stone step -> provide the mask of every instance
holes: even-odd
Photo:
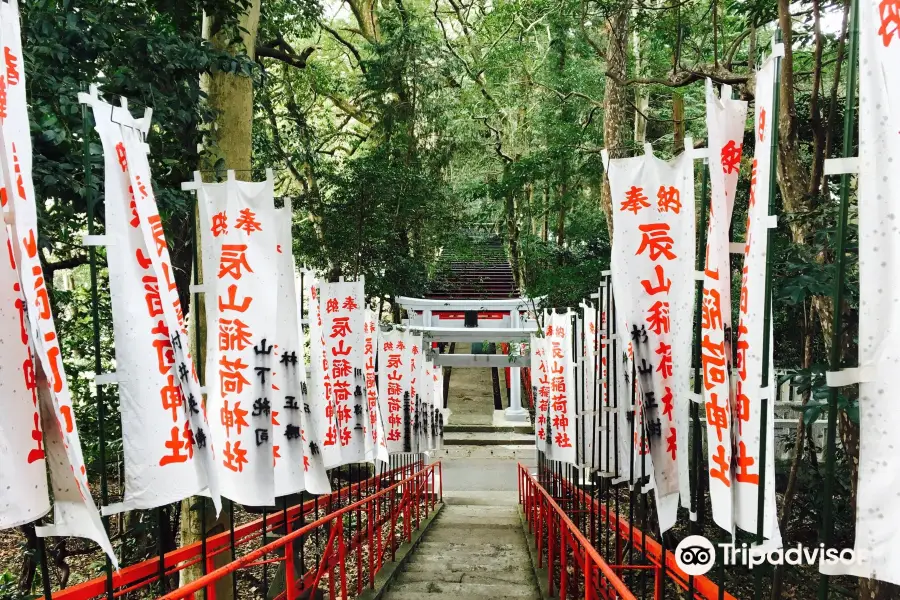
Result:
[[[470,515],[449,515],[443,520],[443,524],[454,527],[460,531],[466,531],[470,528],[475,528],[486,525],[508,529],[521,529],[520,519],[516,516],[498,516],[494,515],[489,517],[484,515],[468,514]]]
[[[422,542],[417,549],[415,558],[425,560],[446,558],[448,560],[458,559],[463,560],[471,556],[473,560],[490,559],[500,556],[505,556],[523,552],[528,549],[523,544],[508,543],[500,544],[440,544],[433,542]]]
[[[481,517],[482,519],[509,518],[516,519],[516,523],[519,523],[517,512],[514,505],[476,505],[456,504],[451,507],[445,507],[441,514],[441,519],[445,522],[450,522],[457,518],[473,517]]]
[[[488,514],[509,514],[517,517],[518,512],[514,506],[503,504],[488,505],[472,504],[456,504],[451,507],[445,507],[442,511],[441,515],[471,514],[469,513]],[[508,492],[507,495],[514,495]]]
[[[506,579],[510,578],[514,581],[525,581],[533,572],[527,558],[516,554],[515,556],[477,562],[467,559],[450,561],[428,560],[420,560],[416,557],[411,558],[405,567],[403,574],[418,573],[428,573],[443,576],[454,573],[467,573],[478,574],[482,576],[501,575]]]
[[[516,507],[519,505],[517,492],[513,491],[453,491],[449,490],[444,492],[444,500],[446,507],[466,506],[475,508],[482,507]]]
[[[533,585],[508,583],[508,582],[489,584],[470,583],[420,582],[398,582],[391,586],[391,597],[396,598],[403,594],[419,594],[419,597],[432,598],[444,597],[451,598],[465,598],[482,597],[498,599],[537,600],[537,594]]]
[[[441,581],[453,583],[495,584],[503,582],[515,584],[524,583],[528,584],[534,578],[530,568],[517,569],[509,569],[504,571],[490,570],[477,571],[470,568],[456,570],[442,569],[431,569],[425,568],[425,564],[416,569],[405,571],[398,575],[397,582],[430,581]]]
[[[530,424],[524,425],[501,426],[493,425],[471,424],[456,424],[444,426],[445,435],[449,433],[469,432],[490,433],[505,433],[528,434],[533,434],[533,428]]]
[[[482,511],[477,510],[477,507],[467,507],[463,510],[448,512],[440,516],[443,525],[476,524],[483,524],[487,523],[491,524],[507,526],[520,526],[520,519],[511,507],[501,507],[507,510],[495,510],[496,507],[490,506],[484,506]]]
[[[423,594],[422,592],[396,591],[392,589],[385,597],[386,600],[421,600],[424,598],[431,600],[519,600],[523,600],[523,598],[538,600],[538,595],[536,591],[532,596],[502,595],[497,595],[492,592],[479,593],[473,592],[463,597],[456,593],[431,593]]]
[[[466,509],[440,516],[442,526],[435,529],[439,531],[449,528],[465,531],[469,527],[488,527],[492,526],[506,528],[514,526],[521,530],[520,521],[517,516],[506,511],[486,510],[480,514],[468,506]],[[463,538],[457,543],[465,543]],[[495,507],[483,507],[490,510]]]
[[[466,459],[470,458],[479,459],[493,458],[532,461],[536,460],[536,448],[535,444],[525,445],[505,445],[480,446],[472,445],[451,445],[435,451],[434,456],[436,460],[451,461],[455,459]]]
[[[473,526],[464,531],[457,528],[447,529],[437,529],[427,534],[427,540],[431,542],[446,543],[454,543],[459,541],[463,535],[469,543],[482,543],[515,544],[520,543],[523,535],[521,529],[517,529],[508,527],[483,525],[484,526]]]
[[[480,446],[485,446],[502,445],[509,446],[513,445],[518,446],[533,446],[535,443],[534,433],[517,433],[504,431],[498,432],[448,432],[445,428],[445,433],[443,441],[445,446],[457,446],[461,445]]]

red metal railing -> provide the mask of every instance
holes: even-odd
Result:
[[[361,593],[365,582],[371,587],[387,556],[391,561],[402,539],[410,540],[412,532],[434,508],[438,498],[442,499],[441,466],[439,462],[426,466],[420,459],[317,498],[234,528],[234,548],[257,545],[264,532],[282,532],[284,536],[219,568],[215,567],[216,557],[232,551],[231,532],[227,531],[208,538],[205,545],[198,541],[165,554],[163,567],[167,579],[185,569],[205,561],[208,575],[163,597],[168,598],[194,598],[197,591],[206,588],[206,600],[215,600],[215,582],[242,568],[271,564],[284,563],[286,581],[293,582],[279,598],[296,599],[300,590],[315,586],[328,575],[330,598],[335,599],[335,584],[340,585],[342,597],[347,597],[347,559],[355,555],[356,593]],[[153,558],[114,573],[112,583],[115,599],[137,590],[147,588],[159,582],[160,560]],[[53,593],[52,600],[87,600],[106,597],[106,578],[99,578]],[[316,533],[326,540],[325,548],[309,548],[305,563],[314,562],[315,566],[303,573],[295,573],[295,560],[285,560],[284,548],[288,549],[287,556],[293,557],[303,538],[309,546]],[[306,519],[317,517],[316,508],[328,514],[307,523]],[[376,549],[364,558],[363,546]],[[294,531],[294,525],[302,520],[305,524]],[[333,573],[336,567],[340,570],[339,580]],[[265,556],[280,551],[282,556]],[[398,537],[397,527],[402,528],[402,535]],[[353,498],[362,498],[356,502],[349,502]]]
[[[626,544],[631,544],[635,552],[641,552],[656,574],[655,581],[661,582],[663,577],[670,579],[683,591],[693,589],[693,598],[703,600],[737,600],[734,596],[724,591],[720,592],[719,586],[715,582],[704,576],[689,577],[677,564],[674,552],[670,550],[664,552],[660,543],[655,540],[624,518],[619,516],[581,488],[550,470],[543,474],[568,497],[577,499],[578,504],[586,508],[590,514],[596,513],[598,517],[599,527],[606,527]],[[615,565],[615,570],[647,568],[647,565]],[[665,559],[665,566],[663,569],[663,555]]]
[[[402,528],[402,539],[410,543],[413,529],[418,528],[422,518],[427,518],[442,495],[440,488],[440,462],[426,466],[412,475],[354,503],[322,517],[294,531],[288,530],[283,537],[245,555],[239,559],[215,570],[197,580],[161,597],[164,600],[194,599],[197,592],[205,589],[209,595],[215,583],[240,569],[281,562],[285,564],[286,591],[275,600],[296,600],[304,590],[318,588],[323,579],[327,577],[329,598],[335,600],[337,587],[341,598],[349,598],[348,567],[354,554],[357,574],[355,596],[363,592],[363,573],[365,569],[368,587],[374,588],[375,575],[383,568],[385,554],[390,550],[392,559],[399,544],[398,528]],[[314,568],[304,573],[296,573],[294,560],[298,546],[318,529],[325,529],[327,540]],[[346,521],[352,520],[355,515],[358,533],[348,539]],[[278,552],[281,556],[267,557]],[[363,554],[363,545],[369,550]]]
[[[548,573],[549,593],[555,597],[558,589],[558,598],[569,598],[574,592],[586,600],[601,599],[636,600],[634,596],[620,578],[593,547],[552,497],[528,471],[523,465],[518,464],[519,497],[530,531],[536,537],[538,567],[542,569],[546,563]],[[657,585],[661,578],[656,576]]]

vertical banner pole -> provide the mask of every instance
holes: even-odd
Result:
[[[697,514],[697,519],[691,522],[691,534],[699,534],[702,523],[701,514],[704,506],[702,494],[702,478],[701,474],[703,462],[702,457],[702,436],[698,402],[694,402],[691,405],[692,435],[692,452],[691,485],[693,490],[691,511]],[[701,194],[698,249],[696,255],[696,271],[703,271],[706,252],[709,203],[709,170],[706,158],[702,162]],[[693,354],[694,360],[694,372],[693,393],[702,394],[702,321],[703,289],[704,281],[696,281],[695,319],[694,320],[695,330]]]
[[[83,124],[82,131],[85,200],[87,208],[87,225],[88,235],[93,235],[95,230],[95,210],[97,201],[92,192],[92,170],[89,141],[90,131],[87,105],[83,103],[81,107]],[[91,244],[88,248],[91,289],[91,305],[94,360],[94,376],[102,374],[102,360],[100,343],[100,329],[96,247]],[[95,382],[98,422],[98,444],[100,468],[101,505],[108,506],[108,490],[106,452],[106,433],[105,429],[106,413],[103,396],[102,385]],[[106,600],[113,600],[112,565],[108,555],[105,560],[106,586]],[[107,535],[109,534],[109,517],[102,517],[103,526]]]
[[[692,428],[692,456],[690,472],[691,487],[693,492],[691,499],[691,511],[696,515],[696,519],[690,522],[691,535],[699,535],[702,530],[702,514],[704,506],[701,471],[705,472],[702,456],[702,434],[698,403],[692,401],[690,409]],[[696,294],[694,323],[695,329],[693,355],[694,370],[693,394],[702,394],[702,329],[703,281],[699,279],[696,283]],[[707,242],[707,219],[709,207],[709,170],[706,158],[702,164],[700,216],[698,249],[696,253],[696,271],[703,269]],[[692,596],[694,589],[694,579],[691,575],[688,580],[688,595]]]
[[[769,377],[769,356],[771,344],[770,333],[771,326],[772,296],[773,228],[769,226],[766,233],[765,293],[761,380],[761,389],[767,389]],[[756,542],[761,545],[764,539],[765,499],[767,452],[771,450],[767,448],[768,409],[769,395],[777,392],[769,388],[766,394],[761,394],[759,485],[757,499],[757,521]],[[779,139],[781,58],[776,56],[775,63],[773,102],[773,123],[771,141],[771,158],[767,215],[772,215],[777,188],[778,150]],[[755,574],[755,598],[762,598],[763,593],[762,586],[763,568],[759,568]],[[781,42],[782,33],[780,27],[776,32],[776,41]]]
[[[829,352],[829,370],[838,371],[841,367],[841,332],[843,327],[841,306],[843,302],[846,268],[846,236],[851,178],[850,173],[841,175],[840,194],[840,203],[835,254],[836,275],[832,292],[832,337]],[[835,474],[835,455],[838,387],[829,387],[825,456],[825,468],[822,524],[819,534],[819,540],[827,549],[830,545],[833,529],[833,494]],[[846,101],[844,115],[844,129],[843,158],[851,157],[853,152],[857,76],[859,41],[859,0],[851,0],[850,29],[850,46],[848,58],[848,73],[846,87]],[[830,577],[822,573],[819,580],[818,600],[828,600]]]
[[[200,317],[200,292],[193,292],[191,296],[190,310],[194,336],[194,365],[199,385],[204,385],[204,356],[202,352],[202,335]],[[199,192],[195,195],[195,203],[193,207],[193,224],[192,249],[193,269],[192,280],[195,287],[200,285],[200,273],[202,266],[200,262]],[[201,559],[200,563],[202,575],[206,575],[208,571],[207,556],[207,538],[208,534],[207,521],[207,498],[198,496],[201,534]],[[208,597],[208,588],[204,587],[203,592],[204,600]],[[201,397],[201,402],[205,408],[205,400]]]
[[[157,529],[158,572],[159,586],[159,593],[162,595],[168,591],[167,588],[165,573],[165,554],[164,531],[164,527],[163,523],[165,512],[161,506],[155,509]],[[168,523],[167,517],[165,522]]]
[[[234,512],[235,504],[233,500],[229,500],[229,507],[230,547],[231,561],[234,562],[236,558],[235,541]],[[238,574],[238,570],[234,570],[231,574],[233,598],[238,598],[237,590]]]

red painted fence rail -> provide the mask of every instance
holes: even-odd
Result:
[[[340,588],[340,597],[348,598],[347,558],[355,554],[355,593],[362,593],[364,580],[371,587],[386,558],[392,560],[401,541],[409,541],[414,530],[442,498],[441,465],[438,461],[427,466],[419,460],[306,502],[271,514],[265,520],[266,533],[282,530],[283,536],[218,568],[214,564],[216,557],[232,550],[230,530],[207,538],[205,557],[201,541],[178,548],[165,555],[164,565],[167,578],[205,560],[208,574],[194,582],[159,597],[167,599],[185,598],[215,600],[215,583],[242,568],[283,563],[288,586],[278,599],[295,600],[303,590],[318,586],[321,580],[327,576],[331,600],[336,597],[336,588]],[[117,598],[140,589],[148,590],[159,581],[160,560],[153,558],[113,573],[113,596]],[[99,578],[53,593],[52,600],[88,600],[106,597],[106,577]],[[326,541],[325,548],[310,562],[315,566],[304,573],[295,573],[295,560],[285,560],[285,555],[295,558],[302,539],[311,539],[317,529]],[[263,518],[234,528],[234,548],[260,541],[264,526]],[[332,511],[296,530],[293,526],[299,519],[314,512],[315,508],[326,509],[354,497],[362,499]],[[356,529],[352,536],[345,523],[352,520]],[[196,593],[205,589],[205,595]]]
[[[615,573],[622,573],[629,569],[648,569],[654,572],[654,599],[663,598],[664,579],[670,579],[681,591],[692,591],[691,597],[697,600],[737,600],[734,596],[719,588],[717,584],[705,576],[688,576],[678,565],[673,551],[663,549],[660,543],[618,515],[578,486],[558,474],[548,470],[542,475],[551,486],[569,499],[576,498],[579,506],[585,508],[589,514],[597,514],[599,527],[605,528],[635,550],[643,555],[649,565],[616,564],[612,565],[604,562]],[[537,487],[564,515],[565,510],[558,505],[552,496],[528,470],[525,466],[519,464],[520,482],[520,502],[525,508],[526,517],[529,513],[529,503],[535,496],[533,491],[530,496],[523,495],[524,485]],[[616,598],[617,596],[604,595],[602,587],[595,594],[584,598]],[[559,550],[554,549],[557,557],[563,556]],[[593,548],[587,540],[582,538],[584,544]],[[542,542],[541,537],[537,536],[539,546]],[[576,530],[577,526],[568,521]],[[532,522],[532,532],[536,528]],[[619,550],[619,554],[624,558],[624,554]],[[550,553],[551,562],[554,554]],[[603,560],[598,553],[598,560]]]
[[[383,565],[384,547],[393,552],[398,545],[397,526],[402,521],[403,539],[411,542],[413,528],[417,529],[422,519],[435,509],[438,494],[431,494],[429,490],[433,490],[440,467],[440,462],[428,465],[412,475],[357,502],[344,507],[294,531],[289,531],[281,538],[243,556],[239,559],[215,570],[195,581],[161,597],[164,600],[194,599],[196,593],[204,589],[209,593],[215,583],[242,568],[252,567],[263,563],[256,561],[285,562],[286,591],[275,600],[296,600],[304,589],[317,589],[324,577],[328,577],[329,597],[334,600],[339,586],[339,598],[350,598],[348,587],[347,558],[356,549],[358,569],[362,567],[363,558],[362,549],[364,543],[368,548],[368,563],[366,567],[370,587],[374,588],[374,578]],[[318,528],[330,530],[325,548],[315,568],[307,573],[295,573],[294,561],[282,558],[266,559],[267,555],[278,553],[291,557],[295,557],[295,547]],[[353,543],[348,544],[344,536],[345,517],[352,517],[353,513],[367,515],[367,531]],[[392,508],[386,513],[389,526],[383,536],[383,508],[388,505]],[[356,595],[362,594],[362,578],[357,576]]]
[[[558,590],[558,598],[570,598],[573,586],[576,591],[582,587],[584,600],[605,599],[636,600],[634,596],[613,569],[599,554],[553,498],[528,471],[523,465],[518,464],[519,498],[530,530],[536,537],[538,568],[547,567],[550,595],[555,597]],[[544,546],[545,532],[547,542]]]

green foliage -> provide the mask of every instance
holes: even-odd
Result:
[[[298,228],[296,242],[300,255],[306,257],[310,265],[328,271],[343,273],[350,277],[365,276],[368,296],[377,297],[424,293],[429,268],[441,242],[454,227],[455,217],[453,200],[443,194],[443,185],[420,163],[408,165],[395,160],[382,148],[349,162],[341,172],[327,178],[323,185],[323,197],[317,208],[318,230],[309,223]]]
[[[18,584],[16,579],[11,573],[3,571],[4,572],[0,572],[0,600],[32,600],[39,597],[38,595],[26,594],[21,593],[18,589]]]
[[[84,374],[93,372],[93,333],[86,251],[77,242],[87,227],[87,202],[98,201],[95,211],[100,232],[103,227],[103,199],[102,153],[99,140],[89,124],[85,158],[83,107],[77,103],[77,94],[96,82],[106,97],[128,96],[133,111],[152,106],[154,126],[148,137],[156,193],[170,242],[176,281],[186,290],[190,253],[191,198],[180,191],[180,181],[188,180],[199,159],[196,151],[204,125],[214,120],[200,88],[200,75],[215,68],[230,68],[232,58],[215,51],[200,38],[200,4],[178,3],[177,7],[147,0],[129,4],[125,19],[122,4],[106,0],[90,0],[86,2],[27,0],[22,7],[25,62],[34,153],[34,180],[38,199],[39,242],[47,273],[57,272],[51,292],[66,368],[88,467],[94,477],[99,467],[98,438],[99,426],[93,387]],[[104,370],[112,370],[113,346],[104,257],[100,252],[99,264],[101,350]],[[119,452],[119,419],[106,419],[109,460]],[[117,396],[112,389],[105,394],[107,414],[117,415]],[[72,272],[61,265],[76,266]],[[91,177],[84,176],[88,165]]]
[[[524,257],[527,265],[526,293],[531,297],[546,296],[545,305],[549,307],[577,307],[580,302],[596,292],[602,279],[601,273],[609,268],[610,242],[603,217],[595,206],[582,202],[573,212],[566,246],[560,247],[553,241],[543,241],[537,236],[529,234],[523,238]]]

